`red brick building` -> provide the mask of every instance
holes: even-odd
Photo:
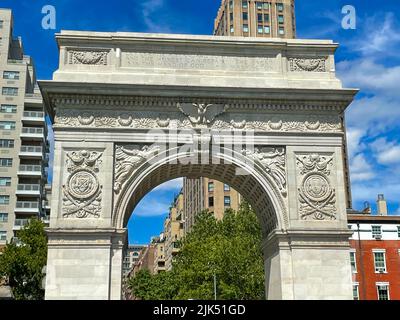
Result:
[[[349,227],[355,232],[350,240],[351,250],[351,261],[353,272],[353,294],[355,300],[400,300],[400,216],[376,215],[372,215],[367,209],[367,213],[352,213],[348,215]]]

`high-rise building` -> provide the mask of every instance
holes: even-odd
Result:
[[[350,259],[353,277],[353,296],[355,300],[400,300],[400,294],[400,217],[388,215],[387,206],[383,196],[379,194],[377,204],[377,213],[373,214],[368,204],[362,212],[351,211],[348,215],[349,228],[354,232],[350,240],[351,251],[350,252]]]
[[[184,234],[187,234],[191,229],[195,222],[195,218],[197,214],[205,210],[213,212],[216,219],[222,219],[226,209],[230,208],[234,210],[238,210],[241,202],[241,195],[234,189],[228,185],[216,180],[203,177],[194,179],[190,178],[184,178],[183,186],[184,214]]]
[[[170,271],[172,268],[172,264],[174,260],[175,255],[179,252],[180,248],[179,243],[182,239],[184,235],[183,220],[184,203],[184,199],[183,192],[180,192],[178,196],[175,197],[173,205],[171,206],[169,214],[164,224],[165,243],[164,247],[165,255],[165,267],[166,271]]]
[[[214,27],[214,35],[223,36],[267,37],[270,38],[296,38],[295,7],[294,0],[268,0],[264,1],[260,0],[223,0],[216,17]]]
[[[46,214],[43,206],[47,174],[49,145],[47,141],[47,128],[40,91],[36,85],[36,79],[35,70],[32,58],[23,54],[22,38],[13,38],[13,19],[11,10],[5,9],[0,9],[0,127],[0,245],[10,241],[16,236],[16,231],[25,226],[31,217],[42,217]]]

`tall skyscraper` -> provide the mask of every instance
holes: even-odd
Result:
[[[214,35],[225,36],[265,37],[274,38],[296,38],[295,7],[294,0],[270,0],[266,1],[242,0],[223,0],[215,20],[214,29]]]
[[[4,245],[16,235],[16,231],[22,228],[32,216],[44,217],[46,213],[45,204],[45,186],[47,182],[47,173],[49,145],[47,141],[47,128],[40,91],[36,85],[36,79],[35,70],[32,58],[24,54],[21,38],[13,38],[13,19],[11,10],[5,9],[0,9],[0,112],[0,245]]]
[[[188,178],[184,178],[183,186],[184,214],[184,234],[190,231],[195,221],[196,215],[204,210],[208,210],[214,213],[214,216],[218,219],[222,219],[226,209],[231,208],[238,211],[241,200],[241,195],[235,190],[228,185],[216,180],[203,177],[195,179]]]

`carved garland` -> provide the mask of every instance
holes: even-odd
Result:
[[[325,72],[327,71],[326,66],[326,62],[328,58],[329,57],[318,57],[316,58],[289,58],[289,61],[290,71],[295,72]]]
[[[101,163],[102,153],[83,150],[77,152],[75,151],[66,153],[67,158],[66,163],[68,172],[70,173],[66,183],[63,187],[63,208],[62,213],[65,218],[69,218],[73,217],[80,218],[86,218],[91,217],[100,218],[102,195],[102,188],[97,177]]]
[[[74,51],[72,50],[68,52],[69,54],[69,64],[78,65],[107,65],[107,63],[108,51]]]
[[[317,154],[297,156],[297,166],[301,180],[301,185],[298,189],[299,195],[299,207],[300,215],[303,220],[307,220],[311,219],[316,220],[336,220],[336,191],[331,185],[330,176],[333,163],[333,156],[324,156]]]
[[[212,129],[243,130],[256,130],[270,132],[342,132],[342,124],[339,116],[329,115],[324,115],[318,116],[312,115],[299,120],[295,120],[288,115],[274,116],[264,121],[257,120],[253,121],[226,118],[214,119],[222,114],[193,115],[185,114],[181,116],[177,115],[175,119],[170,118],[171,114],[155,113],[148,113],[147,117],[143,117],[143,114],[125,112],[120,115],[116,115],[113,111],[104,111],[91,114],[88,112],[79,113],[75,111],[63,110],[55,117],[55,127],[85,127],[108,128],[129,128],[140,129],[163,128],[176,128],[180,129],[189,128],[197,128],[205,126]],[[225,112],[225,107],[214,109],[214,113],[219,110]]]

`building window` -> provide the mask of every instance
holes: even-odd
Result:
[[[350,259],[352,271],[353,273],[357,273],[356,256],[356,252],[352,251],[350,253]]]
[[[263,14],[259,14],[257,15],[258,17],[258,22],[263,22]]]
[[[270,32],[270,27],[268,26],[264,26],[264,33],[269,34]]]
[[[0,223],[4,223],[8,222],[8,213],[0,213]]]
[[[243,20],[248,20],[248,13],[247,12],[243,12],[242,17],[243,15]]]
[[[249,31],[248,25],[246,24],[244,24],[243,27],[243,32],[248,33]]]
[[[13,159],[5,158],[0,158],[0,167],[12,167]]]
[[[20,73],[15,71],[4,71],[3,74],[3,79],[14,80],[19,80],[19,77]]]
[[[284,16],[283,15],[279,15],[278,18],[278,22],[280,23],[284,23]]]
[[[389,293],[389,285],[387,284],[377,284],[377,288],[378,300],[390,300]]]
[[[7,232],[5,231],[0,231],[0,241],[6,241],[7,239]]]
[[[279,27],[279,33],[280,35],[284,35],[285,34],[284,27]]]
[[[278,3],[277,5],[277,9],[279,12],[283,12],[284,7],[282,3]]]
[[[0,139],[0,148],[14,148],[14,140],[4,139]]]
[[[374,252],[374,256],[375,272],[378,273],[386,273],[386,267],[385,252],[383,251],[376,251]]]
[[[248,7],[248,1],[247,0],[243,0],[242,3],[242,7],[243,9],[247,9]]]
[[[230,191],[230,186],[228,184],[224,184],[224,191]]]
[[[353,284],[353,300],[359,300],[359,285],[357,284]]]
[[[9,198],[11,198],[7,195],[0,195],[0,205],[8,205],[9,203]]]
[[[11,121],[0,121],[0,130],[15,130],[15,122]]]
[[[214,197],[209,197],[209,202],[208,200],[209,204],[209,207],[214,207]]]
[[[0,112],[3,113],[16,113],[17,111],[17,106],[15,105],[3,105],[3,103],[0,107]]]
[[[270,18],[268,17],[270,17],[269,14],[264,14],[264,22],[269,22]]]
[[[382,227],[380,226],[372,226],[372,237],[376,239],[381,239],[382,237]]]
[[[7,187],[11,186],[11,178],[9,177],[0,177],[0,187]]]
[[[2,89],[2,95],[11,96],[17,96],[18,94],[18,88],[4,87]]]
[[[214,190],[214,183],[213,182],[209,182],[208,185],[208,190],[209,192],[213,192]]]
[[[231,205],[231,200],[230,196],[225,196],[224,199],[224,206],[226,207],[230,207]]]
[[[260,26],[259,24],[258,29],[258,33],[261,34],[263,33],[263,26]]]

